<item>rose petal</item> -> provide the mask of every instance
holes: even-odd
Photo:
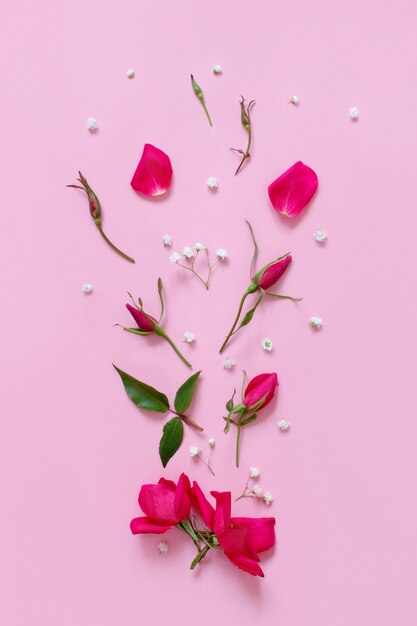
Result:
[[[270,549],[275,543],[275,533],[274,529],[275,523],[275,518],[250,518],[234,517],[230,519],[235,529],[246,529],[246,538],[252,549],[257,553]]]
[[[139,517],[132,520],[130,524],[131,532],[134,534],[146,534],[151,533],[156,534],[160,534],[164,533],[173,526],[167,525],[158,524],[152,520],[148,517]]]
[[[213,532],[214,524],[214,518],[215,512],[213,506],[209,503],[207,499],[203,493],[197,482],[193,481],[193,487],[191,493],[192,498],[194,507],[199,512],[203,519],[207,529]]]
[[[263,408],[267,406],[273,398],[279,383],[277,375],[274,371],[274,373],[264,373],[256,376],[250,381],[245,390],[244,395],[243,403],[248,409],[256,404],[266,396],[261,408]]]
[[[268,192],[272,205],[276,211],[290,218],[297,217],[311,200],[317,189],[318,185],[318,177],[314,171],[299,160],[291,167],[274,181],[268,188]]]
[[[169,189],[172,177],[172,169],[171,162],[167,154],[150,144],[145,144],[142,156],[131,181],[131,186],[137,191],[147,196],[152,197],[162,195]]]
[[[229,559],[232,563],[240,569],[254,576],[264,577],[264,574],[261,568],[257,562],[250,558],[239,555],[232,554],[225,552],[225,554]]]
[[[154,327],[145,314],[141,311],[137,309],[129,304],[126,304],[126,308],[128,309],[135,321],[138,327],[141,331],[148,332],[152,332],[155,330]],[[157,323],[156,319],[149,315],[149,317]]]

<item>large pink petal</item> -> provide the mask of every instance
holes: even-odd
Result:
[[[231,506],[231,492],[223,492],[211,491],[211,495],[215,498],[216,502],[216,510],[215,512],[213,526],[215,534],[218,536],[220,535],[230,528]]]
[[[256,576],[264,577],[264,573],[258,563],[254,560],[250,558],[234,554],[230,554],[225,552],[226,555],[232,563],[240,569],[251,574],[251,575]]]
[[[275,518],[246,518],[234,517],[230,519],[235,529],[246,529],[246,538],[252,549],[257,553],[270,549],[275,543],[275,532],[274,528],[275,524]]]
[[[139,504],[142,510],[146,515],[157,523],[162,524],[170,524],[175,525],[178,521],[175,510],[175,502],[176,490],[165,484],[154,485],[148,484],[142,486],[139,495]]]
[[[250,408],[260,401],[265,396],[266,396],[265,400],[261,408],[264,408],[272,399],[279,384],[277,374],[275,373],[266,373],[256,376],[250,381],[245,390],[243,402],[246,408]]]
[[[315,172],[309,167],[300,161],[298,161],[274,181],[268,188],[268,193],[274,209],[280,213],[290,218],[298,216],[310,201],[317,189],[318,185],[318,178]]]
[[[145,144],[142,156],[131,181],[131,186],[137,191],[147,196],[159,196],[164,194],[170,187],[172,176],[172,169],[171,162],[167,154],[150,144]]]
[[[191,501],[190,503],[189,492],[191,487],[189,479],[183,472],[179,479],[175,494],[174,511],[178,522],[188,517],[190,511]]]
[[[215,512],[213,507],[208,501],[198,484],[195,480],[193,483],[193,487],[191,491],[194,506],[203,519],[205,525],[208,530],[213,531],[214,525],[214,518]]]
[[[131,532],[134,534],[146,534],[151,533],[156,534],[160,534],[164,533],[172,527],[171,525],[165,525],[156,523],[148,517],[139,517],[132,520],[130,524]]]

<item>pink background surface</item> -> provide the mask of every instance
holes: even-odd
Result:
[[[416,2],[335,1],[121,2],[21,2],[2,6],[2,154],[2,353],[3,367],[1,463],[2,484],[0,609],[4,626],[60,625],[211,624],[332,626],[412,624],[416,622],[416,487],[415,352],[416,330],[415,259],[417,216],[415,205],[416,79]],[[205,487],[241,492],[249,465],[261,467],[261,485],[276,497],[269,510],[262,502],[243,500],[234,505],[237,514],[277,516],[277,548],[263,559],[266,579],[255,579],[235,569],[222,555],[212,555],[197,572],[187,570],[195,548],[175,530],[168,534],[169,554],[157,556],[158,537],[131,537],[128,522],[139,513],[136,499],[140,485],[163,476],[176,479],[182,469]],[[187,431],[184,446],[164,472],[156,453],[163,419],[141,413],[126,397],[111,362],[172,394],[189,373],[166,344],[123,333],[112,324],[130,322],[124,307],[127,289],[142,297],[150,311],[157,307],[156,278],[164,278],[167,304],[166,330],[179,342],[185,330],[195,331],[198,341],[183,349],[204,372],[192,414],[205,425],[204,438]],[[279,291],[305,296],[301,304],[269,301],[226,352],[238,365],[228,374],[217,351],[247,283],[251,244],[243,218],[251,220],[261,247],[261,263],[291,249],[295,260]],[[234,437],[222,435],[224,403],[241,379],[242,367],[251,375],[276,369],[280,378],[279,394],[256,425],[244,432],[241,469],[232,467]],[[298,223],[290,223],[274,213],[267,198],[266,186],[298,158],[316,169],[320,182],[318,195]],[[168,231],[176,248],[201,240],[213,250],[225,246],[231,261],[216,269],[210,292],[168,261],[160,239]],[[176,177],[169,197],[157,203],[138,196],[128,185],[146,141],[169,153]],[[78,168],[84,172],[102,200],[106,233],[138,262],[134,267],[113,254],[96,232],[82,195],[64,186],[75,181]],[[245,144],[238,104],[240,93],[255,100],[253,161],[235,178],[236,157],[227,148]],[[188,456],[188,445],[200,445],[206,454],[208,436],[216,437],[215,478]],[[211,129],[189,86],[191,70],[204,90],[215,125]],[[311,314],[323,317],[324,330],[314,334],[307,325]],[[322,248],[311,237],[316,228],[329,232],[329,242]],[[96,117],[101,130],[92,137],[84,126],[87,116]],[[265,335],[274,339],[274,351],[267,355],[259,345]],[[211,193],[205,185],[209,175],[219,178],[219,192]],[[275,425],[283,416],[293,425],[287,434],[280,433]],[[360,120],[352,124],[347,113],[350,105],[360,108]],[[90,297],[80,291],[85,281],[95,286]],[[299,109],[286,104],[294,92],[300,99]],[[216,62],[224,68],[222,77],[211,74]],[[127,68],[136,68],[136,79],[126,79]]]

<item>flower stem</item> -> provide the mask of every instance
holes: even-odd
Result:
[[[135,260],[123,252],[108,239],[101,227],[102,226],[97,226],[98,229],[103,238],[110,247],[117,253],[121,256],[128,261],[135,264]]]
[[[162,328],[159,327],[155,329],[156,334],[157,334],[162,337],[169,343],[176,353],[180,358],[187,366],[187,367],[192,368],[192,366],[182,354],[174,343],[171,339],[162,329]]]
[[[236,467],[239,467],[239,460],[240,442],[241,430],[242,426],[241,423],[241,419],[240,417],[237,424],[237,428],[236,449]]]
[[[238,311],[231,329],[230,330],[226,338],[219,351],[221,354],[224,350],[236,327],[240,317],[246,297],[252,292],[248,289],[243,295],[239,305]]]
[[[215,474],[213,470],[209,464],[202,458],[200,454],[196,455],[198,456],[199,460],[203,462],[208,468],[212,474],[214,477],[215,475]]]

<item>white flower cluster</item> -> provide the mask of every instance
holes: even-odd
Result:
[[[223,363],[223,367],[227,370],[229,370],[229,371],[234,367],[235,363],[231,358],[227,357],[224,361]]]
[[[310,327],[314,329],[321,329],[323,324],[323,320],[319,317],[314,317],[314,316],[310,318],[309,323]]]
[[[262,346],[264,350],[269,352],[272,351],[273,347],[273,343],[271,339],[269,338],[264,338],[262,342]]]
[[[250,481],[258,479],[260,475],[260,470],[256,467],[249,467],[249,475],[244,491],[240,497],[255,497],[261,499],[268,505],[272,503],[273,499],[273,495],[269,491],[265,490],[265,491],[257,484],[249,486]]]
[[[89,117],[86,121],[87,129],[92,133],[96,132],[97,131],[99,127],[96,119],[92,117]]]

